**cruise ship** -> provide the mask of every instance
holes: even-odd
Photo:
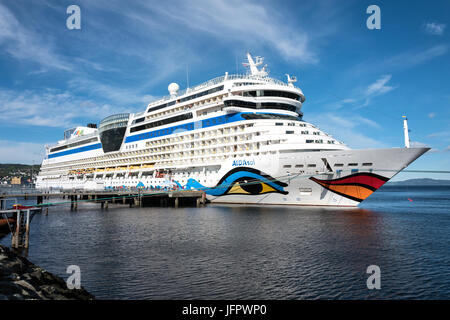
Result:
[[[40,189],[73,189],[96,190],[130,188],[140,188],[144,190],[203,190],[210,202],[251,204],[348,206],[357,206],[390,179],[429,149],[425,148],[409,148],[409,138],[405,147],[398,148],[354,150],[312,124],[303,120],[302,106],[306,99],[302,90],[295,86],[296,78],[287,74],[287,82],[269,77],[262,57],[253,57],[247,52],[247,74],[226,74],[182,91],[177,83],[168,85],[169,96],[150,103],[141,113],[123,113],[109,116],[97,123],[65,130],[63,139],[53,146],[46,146],[46,152],[35,186]]]

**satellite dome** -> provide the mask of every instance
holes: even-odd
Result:
[[[176,83],[170,83],[168,87],[168,90],[171,96],[176,96],[179,89],[179,85]]]

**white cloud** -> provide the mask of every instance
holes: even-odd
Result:
[[[16,18],[10,10],[1,4],[0,5],[0,47],[3,48],[4,52],[19,60],[28,60],[36,62],[46,67],[69,71],[72,69],[71,65],[54,52],[53,44],[47,41],[37,33],[24,27]]]
[[[383,63],[385,67],[394,68],[410,68],[446,54],[448,51],[448,45],[436,45],[424,51],[409,51],[401,53],[390,58],[385,60]]]
[[[366,91],[366,96],[373,96],[383,94],[388,92],[394,89],[394,87],[385,85],[390,81],[390,80],[392,76],[390,75],[385,75],[380,78],[373,83],[373,84],[369,85]]]
[[[124,108],[128,108],[131,106],[136,104],[141,105],[143,111],[148,103],[159,98],[160,97],[139,93],[140,88],[133,89],[129,89],[122,87],[113,86],[94,80],[86,78],[77,77],[69,80],[68,84],[70,89],[78,93],[87,93],[99,97],[103,100],[110,101],[115,104],[124,106]]]
[[[391,80],[392,76],[390,75],[384,75],[372,83],[365,87],[360,87],[355,89],[354,96],[353,98],[348,98],[340,100],[329,105],[332,109],[340,109],[347,106],[349,107],[353,107],[357,109],[370,105],[372,99],[376,97],[387,93],[395,89],[397,87],[386,85]]]
[[[443,34],[446,27],[446,24],[441,24],[433,22],[429,22],[424,24],[424,28],[427,33],[434,35],[441,35]]]
[[[44,156],[45,150],[43,144],[23,142],[14,141],[6,140],[0,140],[0,163],[5,163],[40,164]]]
[[[21,125],[42,126],[57,127],[64,128],[76,125],[80,125],[79,121],[97,122],[109,114],[130,111],[124,106],[118,106],[106,103],[100,104],[90,99],[86,99],[78,97],[69,92],[53,89],[38,92],[27,90],[19,92],[14,90],[0,90],[0,123],[6,124],[10,124],[12,119]]]
[[[427,134],[427,138],[438,139],[442,141],[450,141],[450,131],[441,131],[439,132],[432,133],[428,135]]]
[[[228,46],[231,51],[237,47],[244,47],[252,49],[274,48],[282,58],[292,61],[313,64],[318,62],[315,39],[329,35],[330,30],[336,29],[332,22],[331,16],[335,15],[334,10],[328,8],[322,8],[325,16],[329,19],[328,23],[319,25],[315,30],[310,27],[311,23],[304,23],[300,26],[297,20],[286,21],[286,15],[281,15],[278,4],[274,7],[269,4],[256,1],[220,0],[199,0],[195,1],[174,1],[169,4],[165,2],[134,2],[127,6],[123,6],[122,2],[112,1],[104,1],[86,2],[85,6],[91,6],[102,11],[110,11],[119,16],[122,21],[134,31],[137,24],[140,29],[146,30],[146,34],[138,37],[152,38],[153,42],[158,41],[163,48],[178,43],[177,51],[183,46],[183,53],[194,56],[188,52],[211,36],[218,45]],[[305,16],[314,11],[305,5]],[[96,27],[102,27],[96,23]],[[154,46],[153,50],[159,47]]]
[[[309,63],[313,63],[317,62],[317,58],[309,44],[309,40],[308,33],[303,30],[290,28],[288,21],[284,21],[273,10],[260,3],[254,2],[228,1],[223,0],[213,1],[199,1],[194,7],[191,3],[183,2],[181,10],[178,6],[168,6],[164,5],[158,9],[168,17],[181,21],[189,28],[200,30],[203,32],[210,33],[218,37],[227,38],[232,41],[255,44],[260,43],[264,43],[277,49],[282,56],[287,59],[298,59],[303,62]]]

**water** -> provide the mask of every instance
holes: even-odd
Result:
[[[360,209],[333,209],[306,207],[293,207],[210,205],[205,208],[130,208],[120,205],[110,205],[109,209],[102,211],[99,204],[85,203],[72,213],[68,207],[51,207],[48,215],[36,215],[32,221],[29,260],[66,279],[66,267],[73,264],[81,266],[81,284],[98,298],[129,299],[378,299],[450,299],[450,187],[409,187],[385,186],[369,198]],[[368,265],[378,265],[381,270],[381,290],[367,290]],[[10,245],[10,239],[6,236],[0,243]]]

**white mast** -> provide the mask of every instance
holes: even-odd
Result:
[[[264,60],[263,58],[259,56],[255,57],[256,62],[255,60],[254,62],[253,58],[249,52],[247,52],[247,63],[243,63],[244,67],[249,67],[251,75],[265,77],[268,73],[266,69],[267,65],[263,66],[263,67],[260,71],[257,67],[262,64]]]
[[[405,116],[403,116],[404,120],[404,133],[405,147],[408,148],[410,147],[409,132],[408,128],[407,117]]]
[[[285,74],[287,77],[288,85],[292,87],[294,87],[293,83],[297,82],[297,78],[294,76],[290,76],[289,74]]]

